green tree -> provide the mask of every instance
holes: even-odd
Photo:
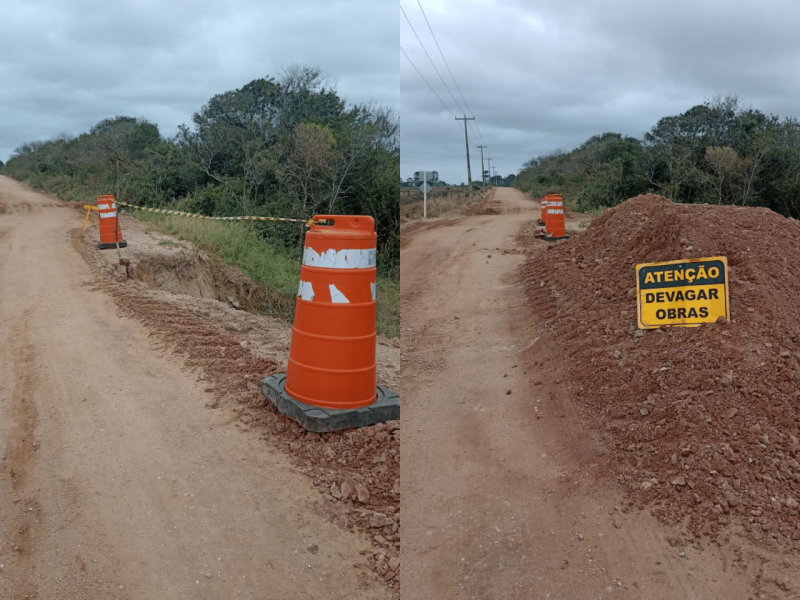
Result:
[[[121,200],[223,216],[246,213],[269,216],[310,216],[316,212],[366,214],[374,216],[379,233],[379,261],[383,270],[395,268],[399,260],[397,225],[399,214],[399,124],[393,109],[369,105],[348,106],[317,69],[292,65],[277,78],[258,78],[239,88],[212,96],[170,140],[161,138],[157,126],[143,119],[121,116],[105,119],[77,138],[61,135],[49,141],[26,142],[17,148],[3,171],[66,198],[85,201],[99,194],[116,193]],[[253,224],[264,237],[296,253],[299,229]]]
[[[281,171],[299,190],[297,207],[295,215],[304,219],[308,218],[322,206],[327,199],[329,191],[329,181],[334,169],[333,163],[337,160],[336,142],[330,128],[313,123],[301,123],[296,125],[283,154]]]

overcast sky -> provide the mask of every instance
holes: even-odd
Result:
[[[62,132],[79,136],[103,119],[119,115],[144,118],[158,125],[163,136],[175,135],[179,124],[191,124],[191,116],[214,95],[238,88],[257,78],[279,75],[282,69],[293,65],[318,67],[335,83],[339,94],[353,103],[372,102],[396,108],[399,104],[398,37],[397,5],[387,0],[298,0],[291,2],[256,0],[11,0],[0,3],[0,160],[5,162],[16,147],[25,142],[52,139]]]
[[[401,105],[401,175],[404,179],[421,169],[438,170],[440,178],[451,184],[468,180],[463,123],[454,116],[475,116],[469,139],[473,180],[480,180],[480,143],[502,176],[518,172],[527,159],[559,149],[571,150],[596,133],[615,132],[640,138],[662,117],[679,114],[718,95],[737,94],[743,105],[781,116],[800,116],[800,34],[800,3],[795,0],[672,0],[668,2],[633,0],[419,0],[470,111],[452,81],[416,0],[401,0],[401,5],[460,107],[445,89],[401,10],[400,15],[400,45],[448,108],[444,107],[401,52],[400,57]]]

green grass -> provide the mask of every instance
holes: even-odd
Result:
[[[579,224],[579,228],[584,229],[588,228],[592,221],[593,221],[600,216],[609,208],[607,207],[593,207],[582,211],[581,210],[582,214],[589,215],[590,219]]]
[[[263,312],[292,323],[300,272],[300,263],[298,259],[290,257],[287,251],[264,240],[246,223],[200,220],[177,216],[146,212],[136,212],[133,216],[147,223],[154,229],[182,240],[186,240],[227,264],[238,268],[266,289],[268,294]],[[390,338],[399,337],[399,268],[396,275],[391,277],[379,274],[377,281],[377,333]]]
[[[585,214],[590,215],[592,220],[596,219],[604,213],[610,207],[592,207],[582,211],[584,215]]]
[[[400,312],[399,308],[400,300],[400,290],[399,269],[397,269],[397,275],[393,277],[378,275],[377,280],[377,333],[384,335],[388,338],[395,338],[399,337],[400,324]]]
[[[186,247],[182,244],[168,240],[162,240],[158,242],[158,245],[166,247],[177,248],[184,248]]]
[[[461,190],[451,190],[447,194],[429,197],[427,201],[427,218],[436,218],[464,208],[482,201],[487,192],[475,191],[468,199],[465,192]],[[400,206],[401,222],[422,219],[423,213],[423,201],[410,202]]]

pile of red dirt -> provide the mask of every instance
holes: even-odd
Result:
[[[633,506],[650,506],[664,521],[684,524],[694,533],[717,537],[722,531],[741,531],[773,545],[800,548],[800,266],[800,223],[763,208],[676,204],[658,195],[635,197],[604,213],[581,235],[550,246],[530,259],[522,270],[527,296],[569,374],[568,390],[578,411],[597,428],[608,448],[607,463]],[[637,329],[635,264],[695,258],[726,256],[729,268],[730,321],[689,328]]]

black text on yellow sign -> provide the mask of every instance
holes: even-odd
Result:
[[[719,317],[729,320],[729,307],[727,261],[725,257],[713,257],[686,261],[640,264],[636,266],[638,327],[644,329],[665,326],[694,326],[707,322],[715,322]]]

